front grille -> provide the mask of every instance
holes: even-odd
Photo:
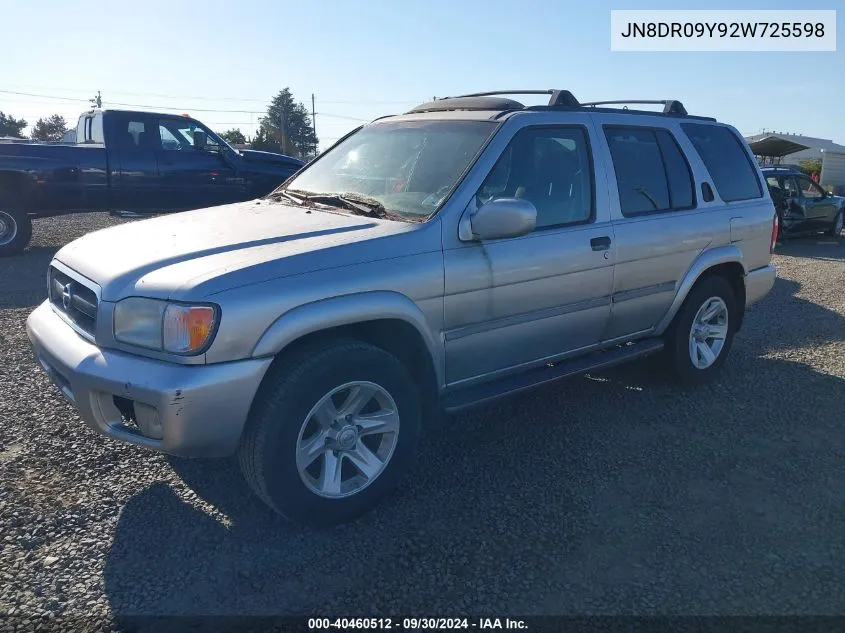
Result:
[[[49,273],[49,299],[54,308],[62,314],[80,330],[93,338],[95,334],[95,329],[98,304],[97,294],[92,288],[51,266]]]

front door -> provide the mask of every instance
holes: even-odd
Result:
[[[246,182],[227,162],[218,143],[195,120],[185,117],[159,117],[157,128],[158,142],[157,153],[163,200],[168,210],[193,209],[235,202],[246,198]],[[198,132],[206,138],[205,146],[197,143]]]
[[[615,247],[612,227],[605,204],[597,204],[589,121],[585,116],[583,125],[561,125],[523,128],[517,132],[476,194],[477,205],[498,197],[518,197],[530,200],[538,211],[535,231],[519,238],[465,242],[444,252],[446,296],[444,301],[446,365],[447,382],[451,384],[477,379],[493,378],[503,372],[536,363],[598,343],[609,318]]]
[[[808,221],[808,228],[815,230],[824,230],[831,227],[835,219],[837,207],[832,200],[816,182],[804,175],[796,176],[799,195],[799,203]]]

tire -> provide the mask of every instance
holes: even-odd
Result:
[[[843,218],[845,218],[845,210],[840,210],[836,216],[833,224],[826,232],[827,235],[839,238],[843,228]]]
[[[17,254],[23,251],[29,243],[32,235],[32,224],[31,219],[27,213],[23,211],[19,205],[11,201],[0,200],[0,256],[9,256]]]
[[[737,301],[731,285],[724,277],[713,275],[699,280],[688,295],[665,336],[668,367],[678,382],[687,385],[702,384],[711,380],[717,375],[726,361],[729,354],[739,317]],[[724,310],[726,325],[723,339],[715,338],[706,338],[700,341],[693,334],[693,322],[699,323],[699,332],[702,332],[699,318],[706,315],[708,305],[720,313]],[[706,365],[709,359],[702,354],[703,348],[697,343],[703,343],[716,358]],[[716,326],[721,324],[721,319],[711,319],[710,324]],[[692,359],[695,345],[696,360]],[[721,340],[721,346],[716,345],[717,340]]]
[[[242,472],[253,492],[278,513],[291,521],[321,526],[345,522],[372,510],[399,482],[413,461],[421,429],[421,396],[409,372],[401,362],[383,349],[355,340],[336,340],[305,348],[288,358],[280,359],[264,379],[251,410],[238,452]],[[347,393],[337,393],[335,405],[341,412],[353,388],[376,389],[376,398],[367,402],[376,409],[386,402],[383,411],[394,410],[398,417],[396,433],[374,434],[367,440],[370,456],[379,456],[384,466],[368,480],[356,465],[363,436],[354,422],[366,414],[366,406],[360,415],[330,427],[318,425],[314,410],[334,390],[350,383],[361,382],[365,387],[351,387]],[[333,435],[305,472],[300,466],[298,448],[311,443],[312,432]],[[347,483],[336,486],[322,485],[330,458],[341,464],[341,481],[346,473]],[[355,448],[348,447],[352,433],[356,437]]]

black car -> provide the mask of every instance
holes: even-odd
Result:
[[[785,237],[824,231],[828,235],[838,237],[843,229],[843,216],[845,212],[845,198],[829,194],[817,183],[798,169],[786,167],[770,167],[761,169],[767,182],[774,205],[778,215],[781,236]]]

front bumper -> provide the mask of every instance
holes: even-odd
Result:
[[[265,358],[206,365],[181,365],[158,361],[117,351],[102,349],[82,338],[61,319],[45,300],[27,319],[27,333],[40,365],[78,411],[87,424],[103,435],[160,452],[187,457],[220,457],[230,455],[236,450],[255,393],[272,359]],[[117,405],[133,410],[138,424],[127,423]]]
[[[748,272],[745,277],[746,297],[746,306],[749,306],[763,298],[773,287],[776,277],[776,270],[775,266],[771,264]]]

